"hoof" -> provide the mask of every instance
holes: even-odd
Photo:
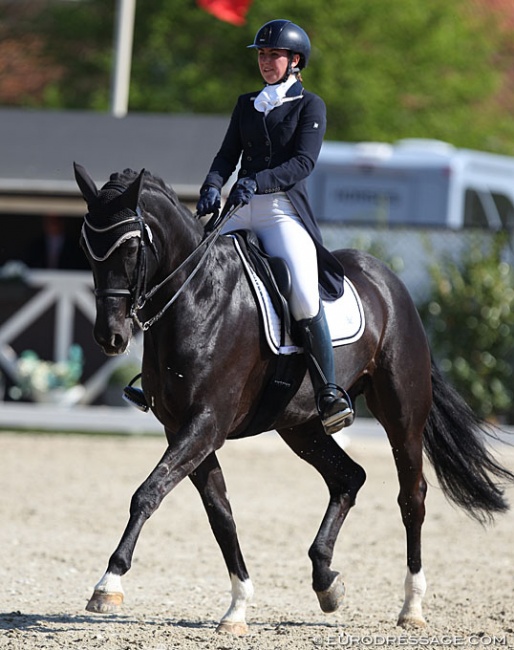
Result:
[[[239,636],[248,634],[249,630],[248,625],[243,622],[239,622],[221,621],[216,630],[217,633],[235,635]]]
[[[123,594],[118,592],[110,592],[95,591],[92,597],[89,601],[86,607],[86,611],[97,613],[113,613],[119,611],[123,602]]]
[[[331,613],[336,611],[343,601],[345,594],[345,586],[340,574],[337,574],[329,588],[326,591],[316,592],[322,612]]]
[[[405,629],[419,629],[426,628],[427,624],[425,620],[422,615],[410,613],[401,613],[398,620],[397,625]]]

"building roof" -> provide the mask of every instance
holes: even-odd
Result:
[[[129,114],[121,119],[105,113],[78,111],[60,111],[0,108],[0,210],[4,201],[14,197],[45,196],[78,197],[78,190],[74,179],[72,167],[74,160],[85,166],[98,185],[105,183],[111,173],[130,167],[138,171],[144,167],[170,184],[183,200],[193,199],[198,193],[199,188],[220,145],[228,124],[228,117],[212,115]]]

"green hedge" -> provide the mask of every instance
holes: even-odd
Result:
[[[431,288],[430,298],[419,309],[430,341],[434,357],[449,380],[481,417],[514,424],[514,272],[510,264],[503,259],[510,241],[505,233],[499,233],[493,237],[490,244],[474,245],[456,262],[447,258],[430,266]]]

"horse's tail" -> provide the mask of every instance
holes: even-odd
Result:
[[[497,482],[505,482],[514,481],[514,474],[499,464],[486,447],[486,436],[495,437],[492,431],[484,421],[475,414],[460,395],[445,380],[432,360],[432,381],[433,403],[424,431],[424,450],[433,466],[442,489],[447,498],[467,511],[470,516],[483,523],[492,519],[495,513],[505,512],[509,507]]]

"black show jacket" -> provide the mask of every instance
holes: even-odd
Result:
[[[269,112],[267,116],[253,107],[257,92],[240,95],[234,109],[223,143],[212,164],[204,183],[221,189],[241,161],[238,178],[252,176],[257,181],[257,194],[285,192],[315,243],[317,250],[320,292],[321,297],[326,300],[334,300],[342,294],[344,270],[341,264],[322,244],[322,237],[309,202],[306,179],[312,171],[319,154],[326,128],[326,108],[322,99],[304,89],[298,80],[287,92],[286,99],[291,98]]]

